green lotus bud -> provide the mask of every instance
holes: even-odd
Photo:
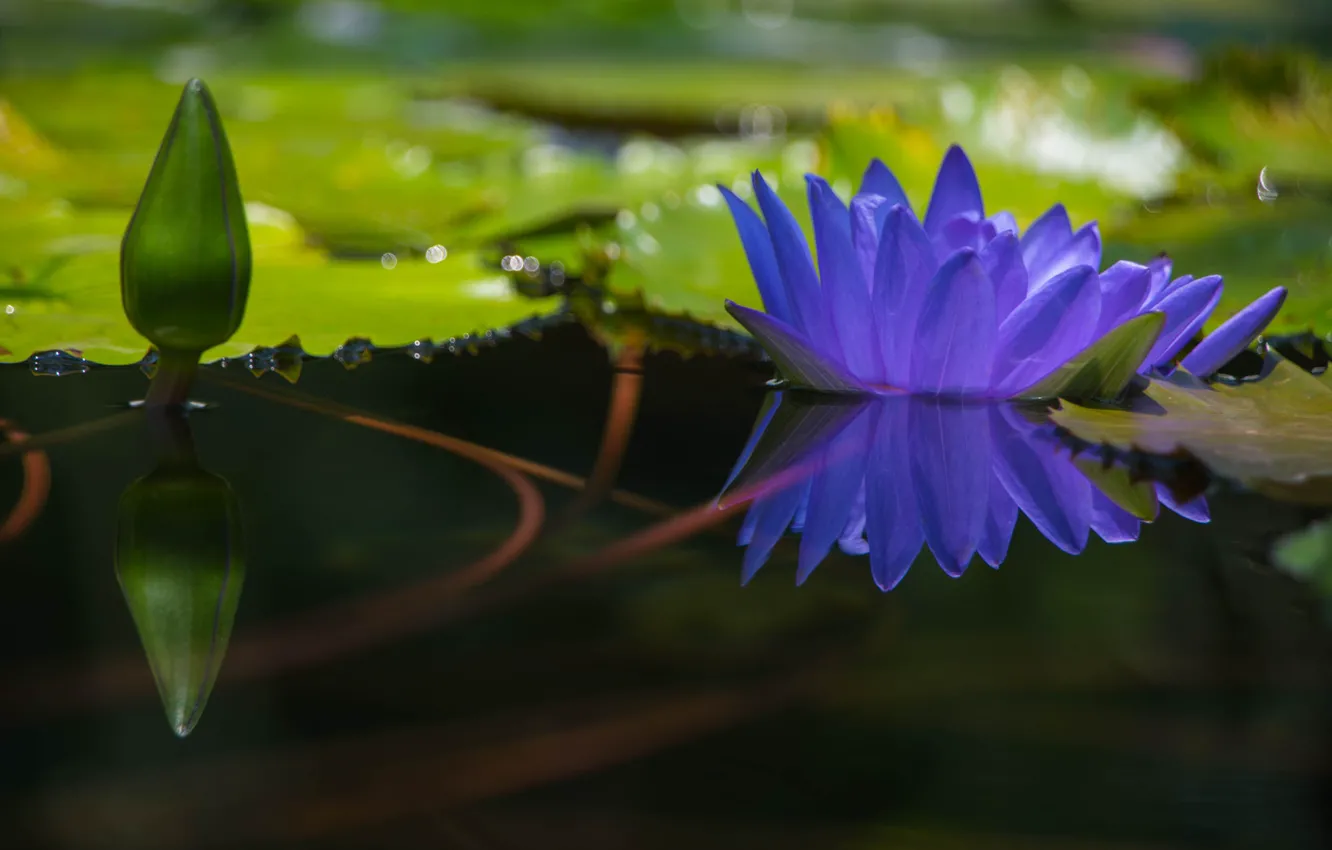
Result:
[[[204,84],[196,79],[186,84],[121,245],[121,289],[123,306],[130,323],[165,355],[174,354],[181,361],[192,357],[195,363],[202,352],[229,339],[243,320],[251,274],[251,252],[244,210],[233,160],[215,103]],[[174,373],[174,363],[163,373],[169,376]]]
[[[238,500],[226,481],[199,468],[192,460],[192,448],[179,449],[179,443],[153,472],[129,485],[119,503],[115,566],[117,578],[133,618],[171,727],[182,738],[195,727],[209,698],[228,645],[245,574]]]

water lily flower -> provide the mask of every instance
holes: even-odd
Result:
[[[1201,496],[1181,504],[1165,485],[1133,480],[1122,466],[1106,467],[1099,457],[1073,455],[1048,426],[1029,422],[1013,404],[965,403],[897,394],[849,404],[802,404],[777,391],[770,398],[720,500],[754,497],[738,538],[746,548],[741,579],[748,583],[788,529],[801,534],[796,581],[802,584],[836,544],[849,555],[869,554],[874,581],[885,591],[897,586],[926,545],[947,574],[960,577],[976,554],[993,568],[1003,563],[1020,512],[1059,549],[1074,555],[1084,550],[1092,531],[1109,544],[1137,540],[1141,523],[1155,520],[1160,503],[1194,522],[1208,522],[1208,505]]]
[[[752,184],[761,215],[723,185],[719,187],[727,201],[760,292],[765,313],[729,302],[726,309],[761,342],[792,383],[832,392],[903,391],[924,395],[1018,398],[1112,330],[1146,312],[1161,312],[1166,318],[1140,370],[1170,365],[1211,316],[1223,292],[1220,276],[1170,278],[1171,264],[1163,258],[1147,266],[1121,261],[1100,272],[1103,244],[1095,221],[1075,230],[1063,205],[1054,205],[1022,234],[1010,212],[987,215],[975,171],[962,148],[953,145],[944,157],[923,222],[915,213],[895,175],[881,161],[873,160],[848,207],[819,176],[806,177],[815,255],[793,215],[757,171]],[[1286,293],[1279,286],[1218,329],[1187,366],[1205,377],[1250,343],[1278,311]]]

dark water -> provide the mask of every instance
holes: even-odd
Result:
[[[586,477],[596,465],[615,375],[608,355],[573,324],[467,356],[379,357],[350,371],[335,361],[307,362],[295,388],[276,376],[211,370],[195,395],[218,405],[191,418],[201,466],[228,481],[240,505],[246,571],[229,650],[206,710],[188,738],[171,733],[114,570],[118,498],[159,461],[139,415],[46,447],[50,495],[22,536],[0,545],[0,777],[3,847],[224,847],[665,848],[690,847],[1001,848],[1319,848],[1332,839],[1332,706],[1323,601],[1269,564],[1272,542],[1313,515],[1221,487],[1209,492],[1212,522],[1200,526],[1165,510],[1134,544],[1106,545],[1094,537],[1080,557],[1064,554],[1023,518],[1000,570],[979,563],[952,580],[924,553],[893,593],[877,590],[866,559],[833,552],[801,588],[794,587],[797,542],[784,539],[748,586],[741,587],[740,513],[677,541],[653,545],[666,506],[683,511],[715,498],[744,444],[763,398],[764,369],[746,360],[649,355],[641,369],[641,402],[611,498],[591,501],[553,471]],[[146,388],[138,370],[100,370],[56,379],[0,368],[3,417],[34,435],[106,418]],[[524,458],[528,474],[499,473],[438,434]],[[0,459],[0,506],[22,504],[24,466],[15,453]]]

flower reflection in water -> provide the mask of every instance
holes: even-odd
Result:
[[[787,529],[800,534],[797,583],[803,583],[836,544],[845,554],[869,555],[874,581],[885,591],[897,586],[925,545],[947,574],[960,577],[976,554],[993,568],[1004,561],[1020,512],[1026,515],[1048,540],[1067,553],[1081,553],[1093,531],[1109,544],[1137,540],[1141,522],[1154,520],[1161,504],[1195,522],[1208,522],[1208,506],[1201,496],[1181,505],[1166,486],[1135,479],[1122,465],[1110,465],[1090,454],[1075,456],[1048,425],[1027,418],[1021,406],[1004,403],[970,403],[906,396],[815,403],[776,391],[770,397],[718,503],[754,497],[738,539],[747,548],[742,569],[745,583],[761,568]]]

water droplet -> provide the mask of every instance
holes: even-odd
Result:
[[[16,312],[16,308],[12,305],[6,305],[5,310],[6,315],[12,315]]]
[[[391,252],[389,252],[382,255],[381,260],[382,267],[387,270],[391,270],[395,268],[398,262],[396,255]]]
[[[432,362],[436,349],[434,343],[429,339],[418,339],[409,344],[406,348],[406,353],[415,360],[426,363]]]
[[[34,353],[28,360],[31,373],[38,376],[61,376],[69,374],[80,374],[87,373],[91,368],[89,363],[82,358],[67,351],[59,350]]]
[[[1272,183],[1269,176],[1267,167],[1263,167],[1260,171],[1257,187],[1257,196],[1260,201],[1267,203],[1274,202],[1279,196],[1279,192]]]
[[[373,351],[373,346],[369,339],[356,337],[348,340],[333,353],[333,358],[349,370],[366,363],[370,362]]]
[[[637,220],[635,215],[631,210],[623,209],[616,214],[616,222],[619,228],[627,230],[634,227]]]
[[[447,258],[448,253],[445,247],[437,244],[430,247],[426,252],[426,261],[432,264],[436,264]]]
[[[532,274],[536,273],[539,270],[540,266],[539,260],[533,256],[528,256],[522,260],[522,267],[527,273]]]

